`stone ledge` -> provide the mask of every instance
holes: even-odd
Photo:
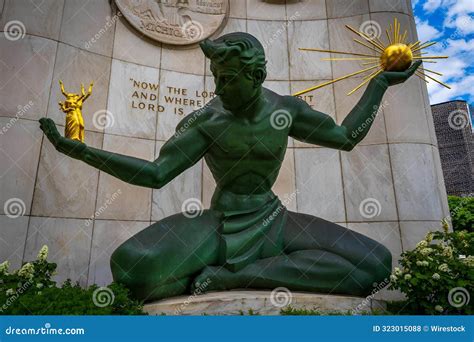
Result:
[[[230,315],[236,315],[247,314],[251,309],[254,314],[267,315],[279,315],[281,309],[288,307],[299,309],[304,309],[315,310],[325,313],[337,312],[346,313],[354,310],[358,313],[370,314],[375,310],[385,310],[386,307],[385,302],[369,298],[350,296],[319,294],[299,292],[292,292],[289,298],[287,292],[281,292],[279,297],[274,301],[276,305],[272,304],[271,295],[271,291],[225,291],[223,292],[211,292],[200,295],[193,295],[174,297],[147,304],[144,306],[144,310],[151,315]]]

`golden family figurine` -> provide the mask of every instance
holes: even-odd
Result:
[[[93,83],[90,84],[87,94],[85,91],[83,84],[81,84],[81,94],[70,93],[66,93],[63,82],[59,79],[60,88],[62,93],[67,99],[63,102],[59,102],[60,109],[66,114],[65,137],[70,139],[79,141],[84,143],[84,122],[82,114],[82,106],[84,101],[91,95],[92,91]]]

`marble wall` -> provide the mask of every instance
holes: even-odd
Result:
[[[151,223],[178,212],[186,198],[198,198],[207,208],[215,184],[205,163],[199,162],[161,190],[153,190],[129,185],[57,152],[42,134],[37,119],[47,116],[64,130],[64,117],[56,103],[63,99],[57,84],[61,78],[69,91],[78,91],[79,84],[94,81],[93,94],[84,105],[87,145],[150,160],[154,159],[182,116],[177,108],[187,113],[208,102],[202,91],[213,92],[214,86],[208,63],[198,47],[179,49],[154,42],[135,31],[108,0],[44,0],[40,2],[25,0],[5,0],[0,2],[0,75],[0,159],[1,188],[0,195],[0,260],[9,259],[14,268],[34,257],[43,244],[49,244],[52,260],[60,264],[58,280],[70,278],[84,285],[95,283],[102,285],[110,283],[109,255],[119,244]],[[407,83],[391,88],[385,96],[383,109],[376,119],[369,135],[350,153],[309,145],[291,139],[283,166],[274,190],[282,198],[296,194],[296,199],[289,202],[288,207],[293,210],[322,217],[369,236],[385,244],[392,251],[395,264],[401,251],[412,247],[428,230],[439,229],[439,219],[448,215],[446,196],[426,87],[418,78],[411,78]],[[357,28],[370,19],[384,27],[396,17],[409,32],[409,40],[417,40],[410,0],[289,0],[285,1],[231,0],[229,18],[222,32],[243,31],[252,33],[265,44],[268,60],[268,75],[265,86],[282,94],[288,94],[362,68],[359,62],[342,63],[320,61],[328,55],[298,51],[299,46],[367,52],[352,41],[353,36],[344,28],[345,23]],[[361,91],[350,97],[345,94],[362,80],[358,77],[308,94],[305,99],[314,108],[326,113],[340,123],[359,99]],[[7,205],[19,203],[20,216],[8,214]],[[168,103],[171,95],[189,103],[173,106]],[[376,214],[364,212],[361,207],[376,205]],[[133,97],[136,90],[147,95],[147,99]],[[17,31],[12,30],[12,22],[17,25]]]

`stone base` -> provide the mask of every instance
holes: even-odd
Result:
[[[386,307],[385,302],[373,299],[369,297],[365,298],[350,296],[320,294],[296,292],[280,292],[272,296],[272,292],[268,291],[226,291],[222,292],[211,292],[204,294],[175,297],[158,301],[145,305],[144,310],[151,315],[238,315],[251,313],[262,315],[279,315],[281,310],[285,308],[316,310],[321,313],[362,314],[371,314],[374,310],[383,311]]]

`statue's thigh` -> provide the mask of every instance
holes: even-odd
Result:
[[[321,218],[305,214],[292,212],[289,211],[284,237],[286,254],[294,251],[301,250],[316,249],[336,254],[346,259],[354,264],[367,267],[371,267],[377,264],[382,263],[387,265],[391,265],[391,254],[388,249],[378,242],[366,236]]]
[[[216,262],[217,258],[219,240],[217,231],[220,223],[218,215],[214,211],[204,210],[201,214],[194,217],[181,213],[167,217],[144,229],[123,243],[112,255],[112,264],[116,264],[128,272],[146,274],[150,272],[165,277],[172,276],[177,278],[188,275]]]

